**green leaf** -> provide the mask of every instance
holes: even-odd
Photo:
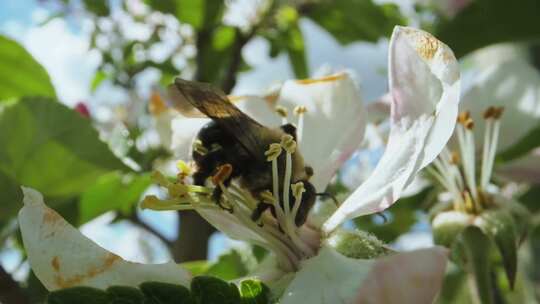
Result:
[[[249,280],[244,280],[240,283],[241,303],[244,304],[264,304],[269,303],[270,293],[268,287],[258,280],[248,279]]]
[[[55,97],[55,90],[47,73],[43,67],[22,47],[15,41],[0,35],[0,104],[6,100],[15,99],[25,96],[40,96]]]
[[[234,284],[226,282],[217,278],[208,276],[198,276],[193,279],[191,285],[191,291],[196,303],[201,304],[236,304],[240,303],[240,295],[238,289]]]
[[[112,172],[102,176],[82,194],[80,202],[80,222],[84,223],[110,210],[119,210],[127,214],[137,202],[138,203],[141,196],[151,183],[150,174],[139,175],[133,174],[122,174],[119,172]]]
[[[205,260],[196,260],[198,261],[193,261],[185,262],[180,264],[183,268],[187,270],[194,276],[202,275],[206,274],[206,273],[210,267],[211,266],[209,262]]]
[[[238,278],[247,274],[248,270],[242,259],[241,255],[235,250],[233,250],[228,253],[221,255],[216,263],[212,264],[206,272],[205,275],[214,276],[224,280],[232,280]]]
[[[154,9],[164,13],[168,13],[174,15],[182,22],[189,24],[198,30],[204,29],[208,29],[217,25],[221,20],[224,8],[224,1],[220,0],[144,0],[148,5]]]
[[[529,131],[526,135],[513,145],[502,152],[498,153],[497,158],[497,162],[507,162],[516,159],[525,155],[530,152],[534,149],[540,146],[540,123],[536,127]]]
[[[304,9],[305,15],[330,32],[342,45],[361,40],[375,42],[380,38],[390,36],[395,25],[404,24],[405,22],[396,5],[390,4],[376,5],[372,0],[336,0],[332,1],[322,1],[307,5]]]
[[[108,76],[104,71],[100,70],[98,70],[95,74],[90,86],[90,87],[91,92],[93,92],[99,87],[102,82],[108,78]]]
[[[532,186],[516,200],[520,202],[525,206],[532,212],[536,212],[540,210],[540,185],[536,185]]]
[[[194,302],[192,298],[188,289],[182,286],[178,285],[171,284],[158,282],[146,282],[142,284],[141,283],[140,288],[146,297],[145,304],[193,304]]]
[[[144,304],[144,296],[142,292],[136,288],[123,286],[111,286],[106,291],[108,295],[109,301],[110,304]]]
[[[501,255],[507,278],[512,289],[515,282],[517,267],[517,250],[518,238],[516,229],[516,225],[510,213],[505,210],[491,210],[483,213],[479,216],[478,225],[486,235],[493,239]]]
[[[20,188],[16,182],[8,176],[1,171],[0,172],[0,196],[2,201],[0,204],[0,220],[4,220],[10,217],[15,214],[20,208],[23,196]]]
[[[98,16],[105,17],[103,16],[107,16],[110,14],[109,3],[108,5],[108,0],[83,0],[83,1],[85,5],[88,10],[94,13]]]
[[[451,211],[440,212],[433,218],[432,225],[434,244],[440,245],[450,248],[454,242],[465,228],[474,220],[474,216],[468,214],[464,212],[451,210]]]
[[[19,102],[5,109],[0,115],[0,171],[15,184],[33,187],[47,196],[54,197],[68,197],[79,194],[96,181],[98,177],[112,170],[129,170],[119,159],[117,159],[104,142],[100,141],[97,131],[92,127],[90,120],[84,118],[76,112],[62,105],[43,98],[24,98]]]
[[[473,292],[480,299],[480,303],[488,304],[495,303],[491,291],[491,283],[489,258],[491,243],[490,239],[483,233],[481,229],[475,226],[470,226],[463,230],[463,231],[459,238],[459,242],[455,243],[454,252],[458,251],[462,252],[460,257],[465,266],[467,273],[471,276],[475,286],[475,290]]]
[[[80,304],[109,304],[107,293],[101,290],[93,288],[87,287],[76,287],[72,288],[55,291],[50,293],[47,299],[47,304],[71,304],[75,303]]]
[[[286,34],[286,38],[287,52],[290,63],[292,65],[294,73],[296,78],[307,78],[309,75],[309,73],[305,50],[304,40],[299,26],[297,24],[289,29]]]
[[[449,20],[443,20],[435,26],[435,33],[438,38],[443,41],[451,47],[457,57],[461,57],[477,49],[492,44],[505,42],[533,40],[540,38],[540,30],[537,19],[540,14],[540,3],[536,0],[524,0],[511,4],[505,0],[477,0],[471,2],[468,6],[461,11],[453,18]]]

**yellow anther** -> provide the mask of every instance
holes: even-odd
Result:
[[[459,163],[460,159],[460,157],[458,153],[454,151],[451,153],[450,162],[452,164],[457,165]]]
[[[284,118],[287,118],[288,114],[288,110],[284,107],[279,105],[275,107],[275,110],[278,115]]]
[[[170,184],[167,188],[168,192],[171,197],[176,198],[181,197],[185,195],[189,192],[189,190],[188,186],[185,185],[180,183],[176,183],[174,184]]]
[[[225,164],[220,166],[217,169],[217,173],[212,176],[212,183],[217,186],[218,185],[228,179],[232,173],[233,167],[229,164]]]
[[[296,106],[294,109],[294,114],[298,116],[303,114],[307,112],[307,108],[304,106]]]
[[[177,165],[177,169],[179,170],[179,176],[186,177],[191,175],[192,173],[192,169],[191,165],[182,160],[179,160],[176,165]]]
[[[272,143],[274,144],[270,144],[269,148],[265,153],[266,158],[267,156],[267,161],[272,161],[278,158],[281,153],[282,149],[281,145],[277,143]]]
[[[262,201],[268,203],[272,204],[275,203],[276,200],[272,193],[268,190],[265,190],[259,194],[261,199],[264,200]]]
[[[203,145],[202,141],[197,139],[197,140],[194,141],[193,146],[193,150],[199,154],[204,155],[205,155],[209,152],[207,148]]]
[[[474,128],[474,121],[470,118],[467,120],[466,120],[463,124],[466,129],[471,130]]]
[[[291,135],[287,134],[285,135],[283,135],[281,139],[281,145],[288,153],[292,154],[295,152],[296,148],[296,143],[294,139]]]
[[[303,182],[297,182],[299,183],[292,184],[291,187],[292,192],[295,199],[299,199],[306,190],[305,190]]]
[[[154,195],[149,195],[145,197],[141,203],[140,206],[141,209],[151,209],[160,203],[160,199],[158,198]]]

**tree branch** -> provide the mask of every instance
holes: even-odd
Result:
[[[163,235],[152,227],[146,223],[138,216],[136,212],[133,212],[127,219],[134,224],[140,227],[154,235],[167,245],[170,251],[173,243],[173,242],[169,240]]]
[[[25,304],[30,303],[28,296],[24,292],[17,282],[13,280],[9,273],[6,272],[4,268],[0,265],[0,303],[12,304]]]

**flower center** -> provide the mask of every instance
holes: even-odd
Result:
[[[250,192],[234,183],[225,186],[224,181],[228,179],[234,168],[229,164],[222,165],[216,169],[216,173],[211,177],[212,183],[215,187],[219,187],[223,194],[222,199],[223,206],[218,205],[211,195],[215,190],[211,187],[193,185],[188,182],[192,173],[191,166],[182,161],[178,162],[179,172],[176,179],[170,180],[158,172],[153,172],[153,178],[156,183],[167,189],[168,199],[162,200],[152,195],[145,198],[140,207],[156,210],[194,210],[200,213],[203,217],[207,211],[222,213],[222,217],[228,216],[233,218],[234,222],[247,228],[256,235],[257,239],[249,238],[250,241],[266,248],[276,256],[279,264],[284,270],[291,271],[297,270],[301,260],[314,256],[318,243],[313,241],[313,234],[309,237],[303,237],[303,232],[307,227],[297,227],[295,222],[305,189],[302,181],[291,185],[292,171],[292,157],[296,150],[296,142],[291,135],[283,135],[280,143],[271,144],[265,154],[272,167],[272,188],[259,194],[262,201],[257,201]],[[285,152],[285,169],[282,187],[279,186],[278,157]],[[267,214],[262,214],[266,208],[260,208],[261,204],[271,205],[276,217]],[[255,221],[253,216],[258,209],[260,217]],[[280,197],[280,188],[283,192]]]
[[[428,169],[430,174],[434,176],[443,187],[452,194],[454,202],[454,209],[474,213],[478,213],[489,205],[491,201],[490,197],[486,190],[489,184],[493,170],[500,129],[500,118],[503,112],[503,107],[490,107],[484,112],[485,126],[485,130],[483,143],[481,160],[480,179],[478,180],[476,176],[476,153],[474,135],[474,121],[470,116],[469,112],[462,112],[458,117],[458,122],[455,133],[457,137],[459,148],[459,153],[455,152],[450,152],[449,148],[444,149],[439,157],[434,161],[434,165]]]

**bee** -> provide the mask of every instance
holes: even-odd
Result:
[[[263,202],[261,195],[263,191],[272,189],[273,181],[271,163],[265,158],[265,152],[272,143],[279,143],[283,135],[290,134],[296,141],[296,127],[291,124],[285,124],[276,128],[270,128],[262,125],[236,107],[222,91],[208,84],[183,80],[177,77],[170,89],[175,108],[188,116],[193,116],[194,108],[212,120],[198,131],[192,153],[192,157],[197,167],[193,177],[193,183],[197,185],[204,185],[207,179],[216,173],[217,168],[224,165],[232,165],[232,173],[222,182],[227,188],[233,180],[237,180],[240,186],[248,190],[259,203],[252,213],[252,220],[257,221],[268,208],[276,217],[275,205]],[[295,225],[300,226],[304,224],[308,214],[315,202],[317,194],[314,186],[308,180],[313,174],[313,169],[305,164],[302,156],[298,149],[292,155],[292,170],[291,183],[302,182],[305,188],[295,220]],[[278,165],[280,194],[282,195],[285,176],[286,153],[282,153],[277,160]],[[215,187],[212,197],[218,205],[226,209],[222,202],[222,191],[220,187]],[[280,204],[283,209],[283,198],[280,196]],[[292,189],[288,197],[293,197]]]

